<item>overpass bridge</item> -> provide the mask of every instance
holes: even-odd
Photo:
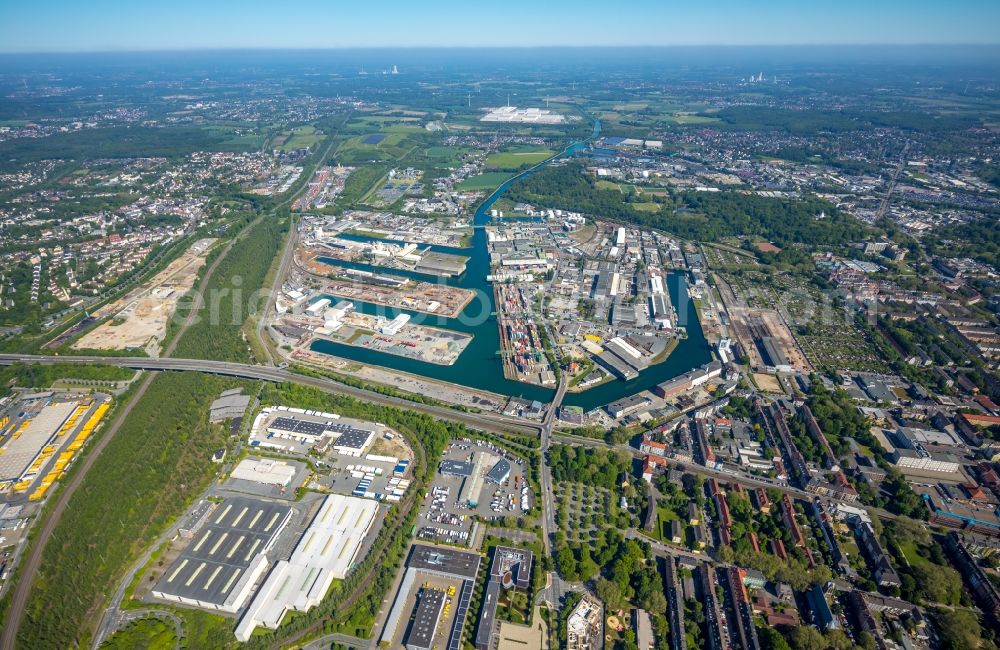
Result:
[[[96,363],[149,371],[183,371],[200,372],[252,380],[259,380],[279,383],[288,382],[309,386],[329,393],[342,394],[375,403],[421,412],[434,417],[462,423],[469,427],[494,433],[512,433],[541,436],[545,424],[528,419],[489,413],[471,413],[436,405],[424,404],[358,387],[347,385],[328,378],[307,376],[290,370],[277,367],[198,359],[97,356],[70,356],[15,354],[0,354],[0,365],[11,365],[17,363],[53,364],[58,363],[92,364]]]

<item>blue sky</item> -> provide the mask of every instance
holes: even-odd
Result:
[[[245,48],[310,48],[452,46],[718,45],[809,44],[943,44],[1000,43],[1000,0],[603,0],[505,0],[486,2],[479,0],[374,0],[366,2],[355,0],[174,0],[166,3],[141,0],[0,0],[0,52],[22,52]]]

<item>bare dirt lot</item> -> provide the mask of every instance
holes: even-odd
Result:
[[[772,375],[760,373],[753,373],[753,380],[762,391],[774,393],[782,393],[781,388],[776,378]]]
[[[206,262],[206,256],[216,239],[201,239],[195,243],[183,254],[150,280],[119,299],[95,312],[94,316],[99,318],[114,316],[79,339],[72,347],[76,349],[121,350],[144,348],[150,356],[158,356],[160,345],[166,333],[167,325],[176,308],[179,299],[193,287],[199,272]]]

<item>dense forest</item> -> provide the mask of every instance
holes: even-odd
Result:
[[[783,109],[770,106],[731,106],[718,111],[704,114],[709,117],[719,118],[725,127],[743,130],[780,131],[811,136],[822,132],[839,132],[879,128],[896,128],[924,133],[962,130],[980,126],[980,120],[970,115],[937,115],[915,111],[898,111],[886,112],[868,111],[806,110]]]
[[[949,257],[968,257],[995,267],[1000,267],[1000,225],[996,216],[987,216],[977,220],[948,225],[934,231],[933,235],[924,238],[923,242],[930,253]]]
[[[101,364],[89,364],[59,363],[47,365],[17,363],[0,370],[0,394],[5,395],[11,393],[11,386],[31,388],[49,388],[55,381],[64,379],[85,382],[114,382],[130,380],[134,375],[135,371],[125,368]]]
[[[68,159],[81,160],[99,158],[126,158],[159,156],[166,157],[184,156],[195,151],[207,151],[246,150],[243,146],[229,146],[225,133],[204,128],[179,126],[161,128],[132,126],[82,130],[53,134],[43,138],[19,138],[0,142],[0,172],[19,170],[27,163],[50,159]]]
[[[262,285],[271,263],[278,254],[288,223],[287,219],[267,217],[240,236],[227,255],[222,259],[208,283],[197,320],[187,331],[176,349],[176,356],[231,361],[249,361],[249,352],[241,328],[263,305],[262,297],[256,289]],[[176,321],[187,317],[192,303],[190,297],[178,306]]]
[[[80,489],[75,492],[43,552],[43,560],[27,607],[26,618],[18,631],[20,648],[67,647],[85,644],[85,620],[101,605],[120,573],[148,543],[210,482],[215,470],[210,460],[212,452],[225,444],[227,433],[221,425],[212,425],[207,422],[209,404],[222,390],[233,387],[237,382],[199,373],[163,373],[157,376],[103,452],[96,459]]]
[[[507,196],[510,200],[582,212],[589,215],[660,229],[686,239],[712,241],[730,237],[760,237],[781,245],[804,243],[814,245],[839,246],[867,237],[870,229],[825,201],[814,198],[793,201],[732,192],[684,192],[675,194],[655,212],[637,209],[632,204],[634,196],[614,190],[600,189],[593,178],[585,174],[579,163],[557,166],[551,166],[520,180],[511,187]]]

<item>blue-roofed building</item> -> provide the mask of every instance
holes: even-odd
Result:
[[[511,463],[505,459],[500,459],[489,471],[486,476],[487,481],[500,485],[507,481],[509,477],[511,469]]]
[[[824,592],[820,586],[814,586],[807,594],[807,601],[812,614],[813,624],[818,628],[823,631],[834,629],[839,629],[841,626],[839,621],[832,611],[827,602]]]

